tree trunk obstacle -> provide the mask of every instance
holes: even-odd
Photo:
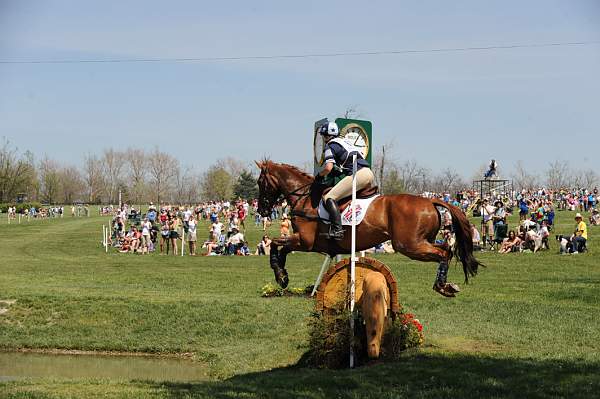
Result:
[[[335,264],[325,273],[317,290],[316,297],[316,310],[325,314],[332,310],[348,297],[350,288],[350,259],[348,258],[340,261]],[[385,278],[390,294],[390,305],[388,311],[392,318],[401,311],[398,299],[397,281],[389,268],[383,263],[376,259],[365,257],[360,257],[356,262],[356,293],[355,297],[358,304],[361,300],[363,292],[363,282],[366,275],[374,272],[381,273]]]

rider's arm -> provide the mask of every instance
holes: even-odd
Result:
[[[332,162],[327,162],[324,166],[322,170],[319,172],[319,176],[327,176],[333,169],[334,163]]]

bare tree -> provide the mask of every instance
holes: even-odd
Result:
[[[110,148],[103,151],[102,161],[103,179],[105,183],[105,191],[108,197],[108,201],[111,203],[117,202],[117,197],[118,187],[121,182],[122,175],[125,162],[125,158],[124,154],[113,149]]]
[[[157,204],[160,204],[169,190],[171,185],[171,180],[179,168],[179,162],[177,159],[166,153],[159,151],[157,146],[154,151],[150,154],[148,166],[149,166],[149,172],[151,179],[151,183],[153,187]]]
[[[56,203],[58,200],[61,182],[60,167],[56,161],[52,160],[45,156],[40,162],[39,170],[40,180],[40,193],[43,201],[52,204]]]
[[[58,172],[58,177],[60,180],[60,193],[59,198],[62,203],[68,204],[80,199],[81,195],[84,193],[85,187],[84,181],[78,169],[73,166],[67,166],[62,168]]]
[[[416,193],[424,191],[422,187],[423,185],[424,176],[429,175],[429,171],[424,167],[420,165],[414,160],[408,160],[403,163],[398,169],[400,177],[403,183],[404,191],[410,193]]]
[[[89,154],[84,157],[83,172],[83,180],[85,184],[87,198],[90,203],[94,203],[98,201],[100,192],[103,185],[102,176],[102,166],[101,162],[96,155]]]
[[[146,183],[148,163],[144,150],[140,149],[128,148],[125,153],[126,161],[128,172],[128,176],[131,198],[135,204],[141,204],[143,195],[146,190]]]
[[[600,179],[599,178],[598,174],[592,169],[588,169],[579,173],[582,177],[582,187],[590,189],[592,189],[598,185]]]
[[[538,184],[538,179],[536,175],[529,172],[524,165],[523,161],[520,160],[515,163],[513,174],[511,175],[515,185],[515,188],[518,190],[535,188]]]
[[[567,161],[556,160],[556,161],[550,163],[548,168],[546,172],[546,183],[548,187],[552,189],[557,189],[562,188],[568,186],[571,179],[570,167]]]
[[[363,117],[361,112],[359,111],[358,107],[359,106],[355,104],[353,105],[349,105],[346,109],[343,114],[343,118],[348,119],[357,119]]]
[[[441,192],[446,192],[450,193],[458,190],[464,188],[465,184],[461,176],[452,168],[448,167],[435,177],[434,182],[434,191]]]

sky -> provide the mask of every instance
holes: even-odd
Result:
[[[316,120],[341,116],[348,107],[356,107],[361,118],[373,121],[373,145],[392,144],[391,154],[396,161],[415,160],[435,173],[449,167],[468,177],[491,158],[499,160],[501,170],[508,174],[518,159],[534,171],[542,171],[552,160],[567,160],[573,168],[599,170],[600,93],[600,2],[596,1],[359,1],[219,1],[38,1],[0,0],[0,134],[20,149],[79,166],[87,153],[100,153],[104,147],[160,149],[176,156],[182,164],[204,170],[218,159],[230,156],[249,162],[269,155],[275,161],[303,164],[312,159],[312,126]],[[1,63],[8,61],[109,60],[235,57],[436,49],[596,41],[588,45],[445,52],[441,51],[382,55],[187,62],[111,63]]]

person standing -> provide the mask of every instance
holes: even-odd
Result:
[[[581,214],[578,213],[575,215],[576,227],[574,234],[573,243],[574,249],[573,253],[583,252],[584,251],[587,239],[587,227],[585,222],[584,222]]]
[[[194,215],[191,215],[188,221],[188,239],[189,253],[191,256],[195,256],[196,245],[197,237],[197,223],[196,219]]]
[[[483,219],[482,223],[483,245],[484,247],[489,241],[493,240],[493,217],[495,208],[488,203],[488,199],[486,197],[483,201],[480,211]]]
[[[152,225],[148,218],[145,218],[142,224],[141,246],[141,250],[142,254],[147,254],[149,251],[150,238],[150,234],[152,227]]]
[[[280,226],[280,236],[283,237],[289,237],[290,235],[291,223],[287,215],[287,214],[284,213],[282,217],[281,223]]]

